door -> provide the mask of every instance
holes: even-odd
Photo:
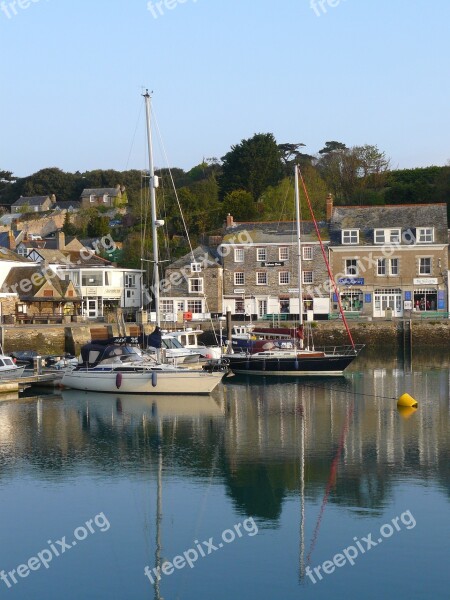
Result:
[[[267,314],[267,300],[258,300],[258,316],[261,317]]]
[[[392,310],[392,316],[397,317],[401,317],[403,314],[401,292],[392,290],[382,290],[384,291],[375,292],[374,297],[374,317],[385,317],[388,309]]]
[[[98,314],[98,300],[96,299],[87,299],[84,303],[83,310],[84,314],[89,318],[97,318]]]

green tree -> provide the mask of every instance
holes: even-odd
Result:
[[[219,185],[222,200],[230,192],[241,189],[250,193],[256,202],[264,191],[268,186],[275,186],[283,178],[283,165],[280,152],[273,134],[269,133],[264,134],[259,133],[235,146],[223,157],[222,172],[219,179]]]
[[[225,218],[227,214],[232,215],[236,221],[252,221],[258,219],[258,205],[254,202],[253,197],[250,192],[243,190],[235,190],[228,193],[225,197],[222,204],[223,212],[223,217]]]
[[[78,231],[76,226],[71,222],[71,218],[69,212],[66,212],[62,229],[66,236],[67,235],[72,236],[76,235]]]

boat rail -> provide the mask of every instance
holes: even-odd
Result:
[[[338,346],[314,346],[314,351],[319,352],[323,352],[328,355],[351,356],[358,355],[362,351],[366,344],[355,344],[355,346],[350,345]]]

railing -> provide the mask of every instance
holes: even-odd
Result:
[[[421,312],[420,315],[420,319],[448,319],[449,317],[449,312],[431,311],[427,311],[425,312]]]
[[[314,347],[314,351],[319,352],[323,352],[328,355],[351,356],[358,355],[365,346],[365,344],[355,344],[354,348],[352,345],[338,346],[324,346]]]

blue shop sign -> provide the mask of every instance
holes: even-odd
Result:
[[[339,278],[338,280],[338,284],[351,286],[352,285],[364,285],[364,278],[356,277],[346,277],[344,278]]]
[[[411,291],[405,291],[405,295],[404,299],[407,301],[411,301],[412,299],[411,295]]]
[[[365,303],[371,303],[372,299],[371,295],[372,294],[368,293],[366,294],[365,295]]]

